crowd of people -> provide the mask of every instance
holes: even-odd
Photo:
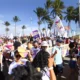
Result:
[[[46,38],[36,39],[36,40],[31,37],[14,37],[13,39],[5,38],[0,38],[0,61],[1,69],[0,74],[1,80],[57,80],[57,77],[62,75],[64,67],[64,59],[66,56],[70,58],[69,63],[70,70],[70,74],[69,77],[73,76],[73,72],[78,78],[78,80],[80,80],[80,45],[78,40],[77,39],[69,38],[66,39],[66,38],[55,37],[54,39],[48,37]],[[4,68],[6,65],[6,75],[4,72]]]

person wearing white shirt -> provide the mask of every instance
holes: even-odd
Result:
[[[55,67],[54,68],[55,74],[58,75],[58,73],[62,73],[63,71],[63,67],[62,63],[63,65],[62,54],[62,50],[60,46],[60,43],[63,42],[59,39],[56,40],[56,44],[52,49],[52,56],[54,56]]]

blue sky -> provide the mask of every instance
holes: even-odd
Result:
[[[15,15],[19,17],[21,21],[17,23],[17,29],[18,33],[21,32],[21,27],[22,25],[26,25],[27,26],[27,30],[26,28],[25,33],[29,34],[31,31],[32,30],[38,29],[37,28],[38,24],[37,26],[37,17],[35,13],[32,11],[34,10],[38,7],[44,7],[44,2],[45,4],[46,0],[0,0],[0,28],[1,26],[0,30],[0,34],[5,34],[5,29],[4,31],[5,27],[2,23],[5,21],[9,21],[11,23],[10,30],[10,34],[12,32],[14,35],[14,22],[12,20]],[[78,0],[62,0],[64,3],[66,7],[71,6],[71,5],[75,7],[77,6]],[[75,29],[75,25],[76,26],[74,22],[72,22],[71,27],[72,25],[73,29]],[[64,24],[62,25],[67,26],[67,24],[64,20],[63,22]],[[43,25],[40,27],[44,27],[47,25]],[[30,18],[31,19],[32,17],[32,24],[31,22]]]

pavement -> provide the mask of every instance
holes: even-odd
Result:
[[[65,57],[64,60],[64,66],[63,73],[60,78],[58,75],[57,80],[78,80],[78,75],[75,73],[74,72],[71,76],[70,73],[69,62],[70,58],[69,57]]]

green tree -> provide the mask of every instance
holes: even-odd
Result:
[[[13,20],[15,23],[15,37],[16,35],[16,23],[20,21],[20,20],[18,16],[14,16],[13,19]]]
[[[63,18],[67,21],[65,22],[68,22],[68,27],[70,27],[70,32],[68,31],[68,36],[69,34],[70,33],[72,34],[72,27],[70,26],[72,19],[73,21],[74,14],[73,16],[74,12],[74,7],[73,6],[69,6],[66,11],[66,16]]]
[[[42,20],[41,20],[43,16],[45,16],[47,13],[45,9],[40,7],[37,7],[39,8],[35,8],[37,9],[33,11],[36,13],[36,14],[38,18],[38,27],[39,25],[38,29],[41,34],[40,26],[42,22]]]
[[[46,34],[46,28],[42,28],[42,33],[45,34]]]
[[[48,20],[48,28],[50,31],[50,37],[51,35],[51,31],[53,23],[53,22],[52,18],[49,22]]]
[[[74,11],[74,7],[73,6],[69,6],[66,11],[66,16],[63,18],[67,21],[65,22],[68,22],[68,26],[70,27],[70,24],[73,19],[74,15],[73,16]]]
[[[80,24],[79,22],[79,7],[78,7],[74,9],[73,16],[72,19],[73,21],[75,21],[76,24],[76,35],[79,30],[78,30],[80,26],[79,24]],[[79,26],[79,27],[78,27]],[[77,31],[78,30],[78,31]]]
[[[49,13],[49,8],[51,8],[52,2],[51,0],[46,0],[45,7],[45,8]]]
[[[8,36],[9,28],[7,26],[5,30],[6,32],[6,36]]]
[[[6,33],[6,37],[8,34],[9,28],[7,27],[11,25],[10,24],[7,20],[6,22],[4,22],[5,27],[6,25],[6,31],[5,29]]]
[[[22,32],[24,36],[24,31],[26,28],[26,26],[24,24],[22,27]]]
[[[44,28],[42,28],[43,33],[46,29]]]
[[[73,20],[76,22],[74,23],[79,23],[79,7],[78,7],[74,9],[73,18]]]
[[[57,14],[62,20],[63,17],[62,12],[65,7],[64,4],[64,2],[60,0],[55,0],[52,2],[52,6],[50,7],[52,7],[52,11],[51,12],[54,18]]]

